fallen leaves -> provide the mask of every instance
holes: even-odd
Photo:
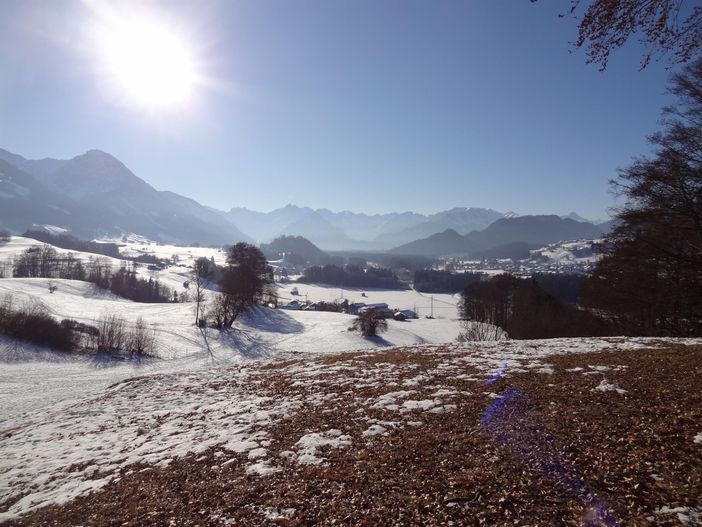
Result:
[[[648,350],[610,351],[549,357],[549,370],[510,368],[485,391],[482,371],[463,359],[472,352],[448,346],[337,355],[306,363],[307,358],[270,363],[252,369],[251,379],[266,398],[299,397],[307,402],[270,427],[261,466],[277,470],[247,473],[247,457],[216,449],[174,460],[169,466],[144,472],[136,469],[100,490],[65,505],[45,508],[15,521],[17,525],[322,525],[608,525],[607,513],[623,525],[663,525],[678,525],[678,513],[693,519],[702,502],[702,446],[693,439],[702,432],[702,347],[669,345]],[[293,455],[302,437],[312,442],[320,464],[299,464]],[[518,404],[506,405],[488,427],[483,420],[489,408],[500,402],[511,389],[523,394]],[[405,399],[395,397],[397,405],[374,405],[375,401],[392,399],[409,379],[412,385],[411,412],[402,412]],[[597,390],[606,373],[607,384],[627,389],[624,393]],[[452,408],[450,413],[431,413],[436,406]],[[335,448],[332,438],[344,438],[344,448]],[[431,405],[416,402],[442,400]]]

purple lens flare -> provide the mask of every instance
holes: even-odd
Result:
[[[502,447],[508,450],[533,470],[538,471],[558,483],[588,506],[590,510],[583,520],[583,525],[605,525],[611,527],[619,527],[619,523],[605,503],[596,497],[583,477],[564,459],[557,447],[556,439],[549,431],[536,406],[520,390],[510,389],[492,404],[481,419],[482,428]]]

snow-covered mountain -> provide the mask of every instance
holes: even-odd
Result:
[[[478,208],[455,208],[433,214],[426,217],[425,221],[394,232],[389,232],[376,238],[376,242],[387,247],[393,247],[431,236],[431,235],[445,232],[448,229],[455,231],[459,234],[463,235],[476,230],[483,230],[494,222],[503,217],[503,214],[492,209]]]
[[[208,244],[222,244],[251,240],[219,213],[205,207],[190,199],[171,192],[157,190],[131,172],[124,164],[109,154],[98,150],[93,150],[69,160],[44,159],[30,160],[0,149],[0,160],[5,182],[0,190],[0,223],[19,231],[37,224],[49,223],[65,228],[77,236],[88,237],[132,232],[155,240],[183,243],[196,242]]]
[[[356,213],[349,211],[333,212],[327,209],[318,209],[317,212],[329,223],[344,230],[348,237],[357,240],[376,240],[386,234],[396,233],[399,229],[410,228],[426,221],[427,217],[421,214],[409,211],[398,213],[391,213],[370,215],[361,213]]]
[[[487,208],[459,207],[427,215],[409,211],[369,215],[348,211],[334,212],[325,208],[315,209],[290,204],[267,213],[236,207],[226,212],[204,206],[189,198],[167,191],[159,191],[137,176],[118,159],[100,150],[92,150],[68,160],[50,159],[30,160],[16,154],[0,149],[0,169],[5,175],[0,177],[0,226],[20,231],[33,226],[49,224],[62,228],[79,237],[114,236],[123,233],[133,233],[154,240],[173,243],[223,244],[244,241],[265,243],[283,235],[304,237],[325,250],[386,250],[442,233],[449,229],[462,236],[485,229],[501,218],[517,218],[515,213],[506,214]],[[584,220],[574,212],[568,217],[580,222]]]
[[[75,200],[79,200],[97,195],[119,191],[127,191],[132,194],[141,193],[147,193],[153,190],[148,184],[133,174],[124,164],[114,157],[99,150],[92,150],[66,161],[48,159],[37,161],[26,160],[24,164],[26,170],[42,183],[48,189],[65,195]]]
[[[280,235],[302,235],[324,249],[367,249],[382,250],[451,229],[463,234],[485,228],[496,220],[502,217],[501,213],[490,209],[474,208],[456,208],[429,215],[424,215],[412,212],[378,214],[372,215],[347,211],[333,212],[327,209],[313,209],[289,204],[285,207],[266,213],[252,211],[244,208],[233,208],[226,214],[228,219],[260,242],[266,242]]]
[[[264,243],[283,235],[302,236],[326,248],[338,248],[347,247],[351,241],[343,229],[328,222],[319,212],[307,207],[300,207],[290,204],[284,207],[274,210],[268,213],[254,211],[244,208],[233,208],[224,216],[230,221],[259,242]]]
[[[0,227],[8,228],[17,231],[23,230],[35,224],[45,224],[60,225],[65,224],[72,219],[70,210],[74,203],[69,199],[47,190],[31,175],[0,158]]]
[[[245,232],[260,242],[267,242],[281,235],[298,235],[303,236],[326,249],[377,248],[377,244],[369,243],[382,234],[394,232],[427,220],[425,216],[411,212],[369,215],[347,211],[333,212],[327,209],[314,209],[289,204],[284,207],[265,213],[238,207],[232,208],[226,215],[227,219],[238,226]]]

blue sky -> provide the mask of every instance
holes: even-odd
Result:
[[[604,73],[568,45],[576,36],[576,22],[558,15],[566,2],[543,0],[451,0],[277,0],[170,2],[141,2],[142,7],[177,30],[191,46],[205,80],[182,107],[152,110],[117,99],[106,89],[87,35],[95,23],[93,2],[4,0],[0,5],[0,147],[30,158],[69,158],[95,147],[111,153],[157,189],[174,191],[220,209],[239,206],[266,211],[289,203],[369,213],[411,210],[427,213],[464,205],[527,213],[565,213],[574,210],[587,217],[601,218],[614,202],[607,182],[634,157],[649,151],[645,136],[656,130],[661,108],[667,101],[665,64],[654,64],[639,72],[640,51],[635,42],[616,53]]]

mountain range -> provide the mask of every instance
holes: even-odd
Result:
[[[217,212],[207,208],[190,199],[168,191],[158,191],[134,174],[116,158],[98,150],[92,150],[68,160],[45,159],[33,161],[0,149],[0,224],[17,232],[36,225],[52,224],[66,229],[78,237],[88,238],[132,232],[163,242],[218,244],[227,242],[252,240]]]
[[[567,217],[563,218],[556,215],[530,215],[498,219],[483,230],[476,230],[464,235],[452,229],[448,229],[443,232],[393,248],[391,253],[429,256],[452,255],[467,255],[476,257],[500,255],[507,258],[511,253],[523,254],[526,248],[535,248],[548,244],[564,240],[595,239],[603,236],[603,229],[591,223],[577,221]]]
[[[451,228],[463,233],[483,229],[502,216],[499,212],[490,209],[476,208],[456,208],[427,216],[413,212],[391,213],[370,215],[345,211],[336,213],[326,209],[314,209],[289,205],[267,213],[253,211],[243,208],[233,208],[225,216],[242,230],[259,241],[264,242],[285,235],[299,235],[309,239],[326,250],[382,250],[415,240]]]
[[[520,216],[484,208],[455,208],[429,215],[407,212],[368,215],[349,211],[333,212],[329,210],[290,205],[265,213],[237,206],[225,212],[204,206],[189,198],[169,191],[159,191],[138,177],[116,158],[99,150],[92,150],[68,160],[50,159],[30,160],[0,148],[0,226],[18,232],[44,225],[58,226],[81,239],[135,233],[161,242],[217,245],[241,241],[265,243],[281,236],[303,236],[325,250],[387,250],[395,247],[395,252],[430,246],[429,252],[451,247],[447,254],[463,249],[464,241],[500,220],[518,220]],[[471,241],[471,250],[482,245],[479,241]],[[454,238],[458,245],[451,245],[449,238]],[[569,217],[581,220],[574,212]],[[443,235],[445,242],[437,242]]]

